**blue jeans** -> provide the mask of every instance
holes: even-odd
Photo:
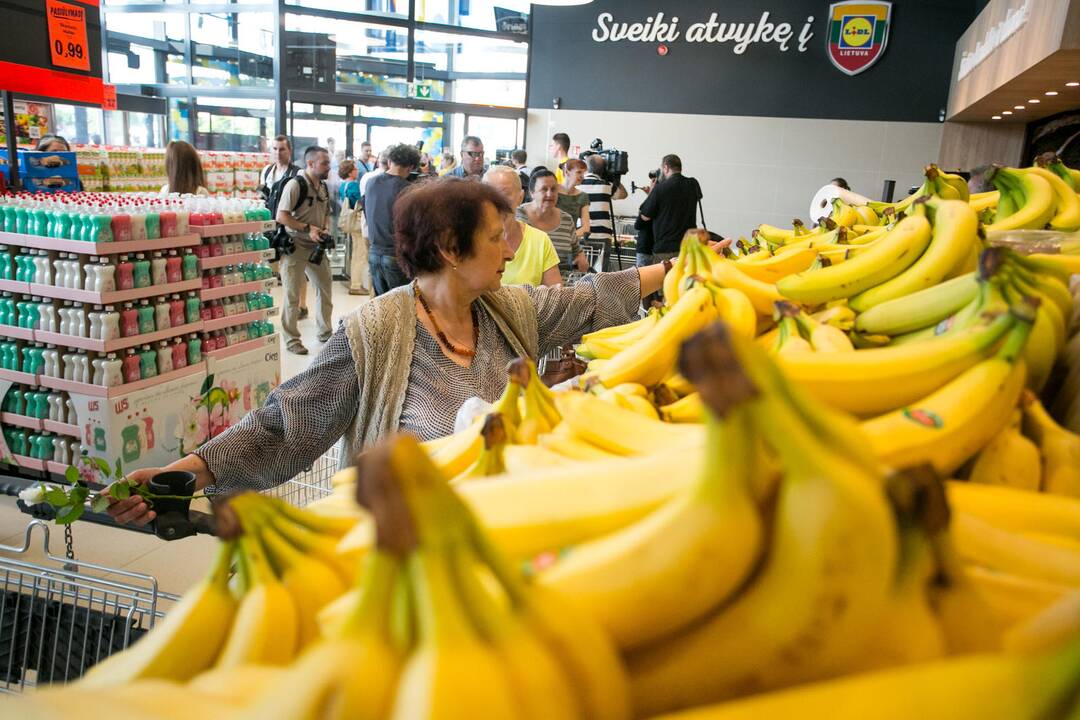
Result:
[[[383,255],[372,251],[369,257],[372,287],[375,296],[383,294],[396,287],[408,284],[409,280],[398,264],[394,256]]]

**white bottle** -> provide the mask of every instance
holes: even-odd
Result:
[[[82,269],[86,279],[83,284],[83,289],[95,292],[99,290],[99,274],[100,268],[98,256],[90,256],[90,262]]]
[[[53,285],[52,269],[47,255],[43,252],[34,257],[35,274],[34,279],[34,283],[45,285]]]
[[[75,381],[76,371],[76,364],[75,360],[76,356],[74,353],[65,353],[62,355],[63,371],[63,379],[71,381]]]
[[[105,311],[102,315],[102,320],[101,339],[106,341],[116,339],[120,337],[120,314],[113,308],[115,307],[110,305],[105,307]]]
[[[159,375],[174,371],[173,370],[172,352],[170,347],[167,342],[161,342],[157,350],[157,367]]]
[[[74,289],[82,289],[83,287],[82,281],[83,277],[78,256],[73,255],[69,261],[69,275],[70,287]]]
[[[57,260],[53,261],[54,275],[55,285],[59,287],[69,287],[70,279],[68,275],[69,271],[69,263],[62,253]]]
[[[100,305],[94,305],[95,310],[88,313],[89,327],[89,337],[92,339],[104,339],[102,334],[103,326],[103,315]]]
[[[88,354],[80,351],[75,357],[75,381],[90,385],[91,373]]]
[[[59,319],[58,326],[58,331],[62,334],[68,335],[72,334],[71,329],[71,316],[72,310],[71,305],[71,301],[65,301],[64,306],[58,310]]]
[[[51,302],[43,302],[38,305],[39,320],[38,329],[45,332],[56,333],[59,328],[56,309]]]
[[[165,298],[159,298],[158,302],[155,306],[155,327],[157,331],[165,330],[171,328],[170,319],[170,310],[168,302]]]
[[[104,364],[105,360],[101,358],[95,358],[90,361],[92,368],[92,384],[100,386],[104,386]]]
[[[68,463],[70,464],[78,460],[81,456],[82,450],[82,444],[76,441],[71,443],[70,446],[71,461]]]
[[[64,421],[69,424],[77,425],[78,421],[76,409],[74,402],[68,395],[65,399],[66,411],[66,417]]]
[[[123,384],[122,364],[122,360],[118,359],[115,353],[109,353],[103,364],[104,380],[103,384],[107,387],[115,387]]]
[[[159,251],[153,254],[151,261],[151,281],[152,285],[159,286],[167,284],[167,260]]]
[[[45,375],[52,377],[60,377],[61,373],[60,368],[59,353],[51,343],[43,353],[43,370]]]
[[[115,265],[111,264],[106,257],[100,257],[97,274],[97,285],[96,290],[103,293],[108,292],[116,291],[115,276]]]
[[[71,334],[81,337],[87,337],[88,333],[86,314],[84,309],[81,303],[76,303],[73,308],[71,315]]]
[[[63,403],[62,396],[56,393],[50,393],[47,399],[49,411],[48,412],[49,420],[56,422],[60,422],[61,420]]]

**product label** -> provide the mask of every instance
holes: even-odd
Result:
[[[102,108],[105,110],[117,110],[117,95],[116,86],[111,84],[102,84],[103,91]]]
[[[54,66],[87,71],[91,70],[87,37],[85,8],[56,0],[46,0],[46,13],[50,46],[51,61]]]

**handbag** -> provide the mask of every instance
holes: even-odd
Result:
[[[546,386],[551,387],[577,376],[584,374],[588,365],[576,355],[572,347],[562,347],[562,356],[557,359],[547,358],[544,363],[543,372],[540,376],[541,380]]]

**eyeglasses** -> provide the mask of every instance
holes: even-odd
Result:
[[[473,158],[481,158],[484,154],[484,150],[469,151],[465,150],[461,152],[464,155]]]

